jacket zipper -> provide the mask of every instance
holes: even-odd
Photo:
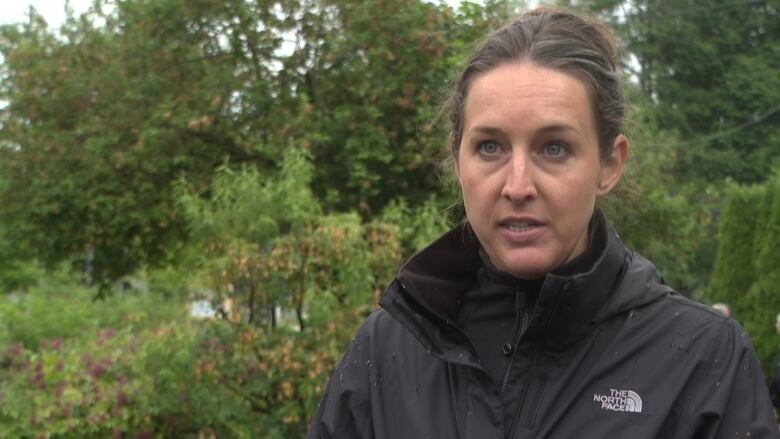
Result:
[[[516,335],[513,341],[512,354],[502,381],[501,392],[505,391],[519,344],[528,328],[530,321],[530,316],[526,304],[526,298],[519,286],[516,290]],[[509,437],[513,437],[515,431],[521,414],[529,403],[534,405],[529,409],[526,423],[527,428],[531,428],[535,420],[535,416],[539,397],[544,386],[544,382],[538,382],[532,373],[525,381],[522,392],[524,396],[512,423]],[[538,359],[533,357],[530,370],[533,373],[537,370]]]
[[[530,367],[531,374],[523,387],[523,391],[525,396],[514,418],[510,432],[509,437],[514,437],[522,412],[526,410],[526,404],[533,404],[528,408],[524,426],[529,429],[533,429],[534,424],[540,398],[546,383],[546,378],[536,377],[534,375],[538,369],[539,360],[534,358]]]
[[[515,326],[515,332],[512,343],[513,343],[511,356],[503,377],[500,389],[501,393],[505,390],[510,374],[519,343],[527,329],[529,324],[529,317],[527,308],[525,295],[521,289],[517,286],[516,291],[516,304],[515,309],[516,313]]]

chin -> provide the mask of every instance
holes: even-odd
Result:
[[[543,277],[552,270],[546,264],[533,263],[517,261],[507,266],[506,267],[505,271],[516,277],[523,279],[534,279]]]
[[[491,259],[496,267],[500,270],[522,279],[534,279],[542,277],[554,269],[550,260],[543,252],[533,251],[537,249],[511,249],[515,251],[499,253],[499,262],[491,256]]]
[[[529,271],[526,269],[521,271],[510,271],[510,274],[520,279],[529,280],[541,278],[545,276],[549,271]]]

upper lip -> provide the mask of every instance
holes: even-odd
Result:
[[[542,221],[538,219],[531,216],[524,216],[526,215],[519,216],[511,215],[502,218],[499,222],[499,225],[506,225],[512,223],[526,223],[530,225],[542,225]]]

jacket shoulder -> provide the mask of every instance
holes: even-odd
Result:
[[[373,437],[371,394],[371,383],[377,380],[377,364],[381,362],[382,352],[387,349],[386,337],[399,331],[399,325],[387,312],[380,308],[371,313],[364,321],[349,344],[341,359],[332,372],[331,377],[314,416],[307,438],[313,439],[330,438],[364,438]]]

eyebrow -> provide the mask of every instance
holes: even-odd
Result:
[[[580,131],[572,125],[564,124],[554,124],[552,125],[546,126],[537,131],[544,133],[553,132],[559,132],[572,131],[580,135]]]
[[[579,130],[573,126],[563,123],[558,124],[553,124],[545,126],[537,130],[538,133],[553,133],[570,131],[579,134],[581,134]],[[499,128],[488,126],[477,126],[471,128],[471,131],[476,131],[484,134],[491,135],[498,135],[503,134],[503,130]]]

